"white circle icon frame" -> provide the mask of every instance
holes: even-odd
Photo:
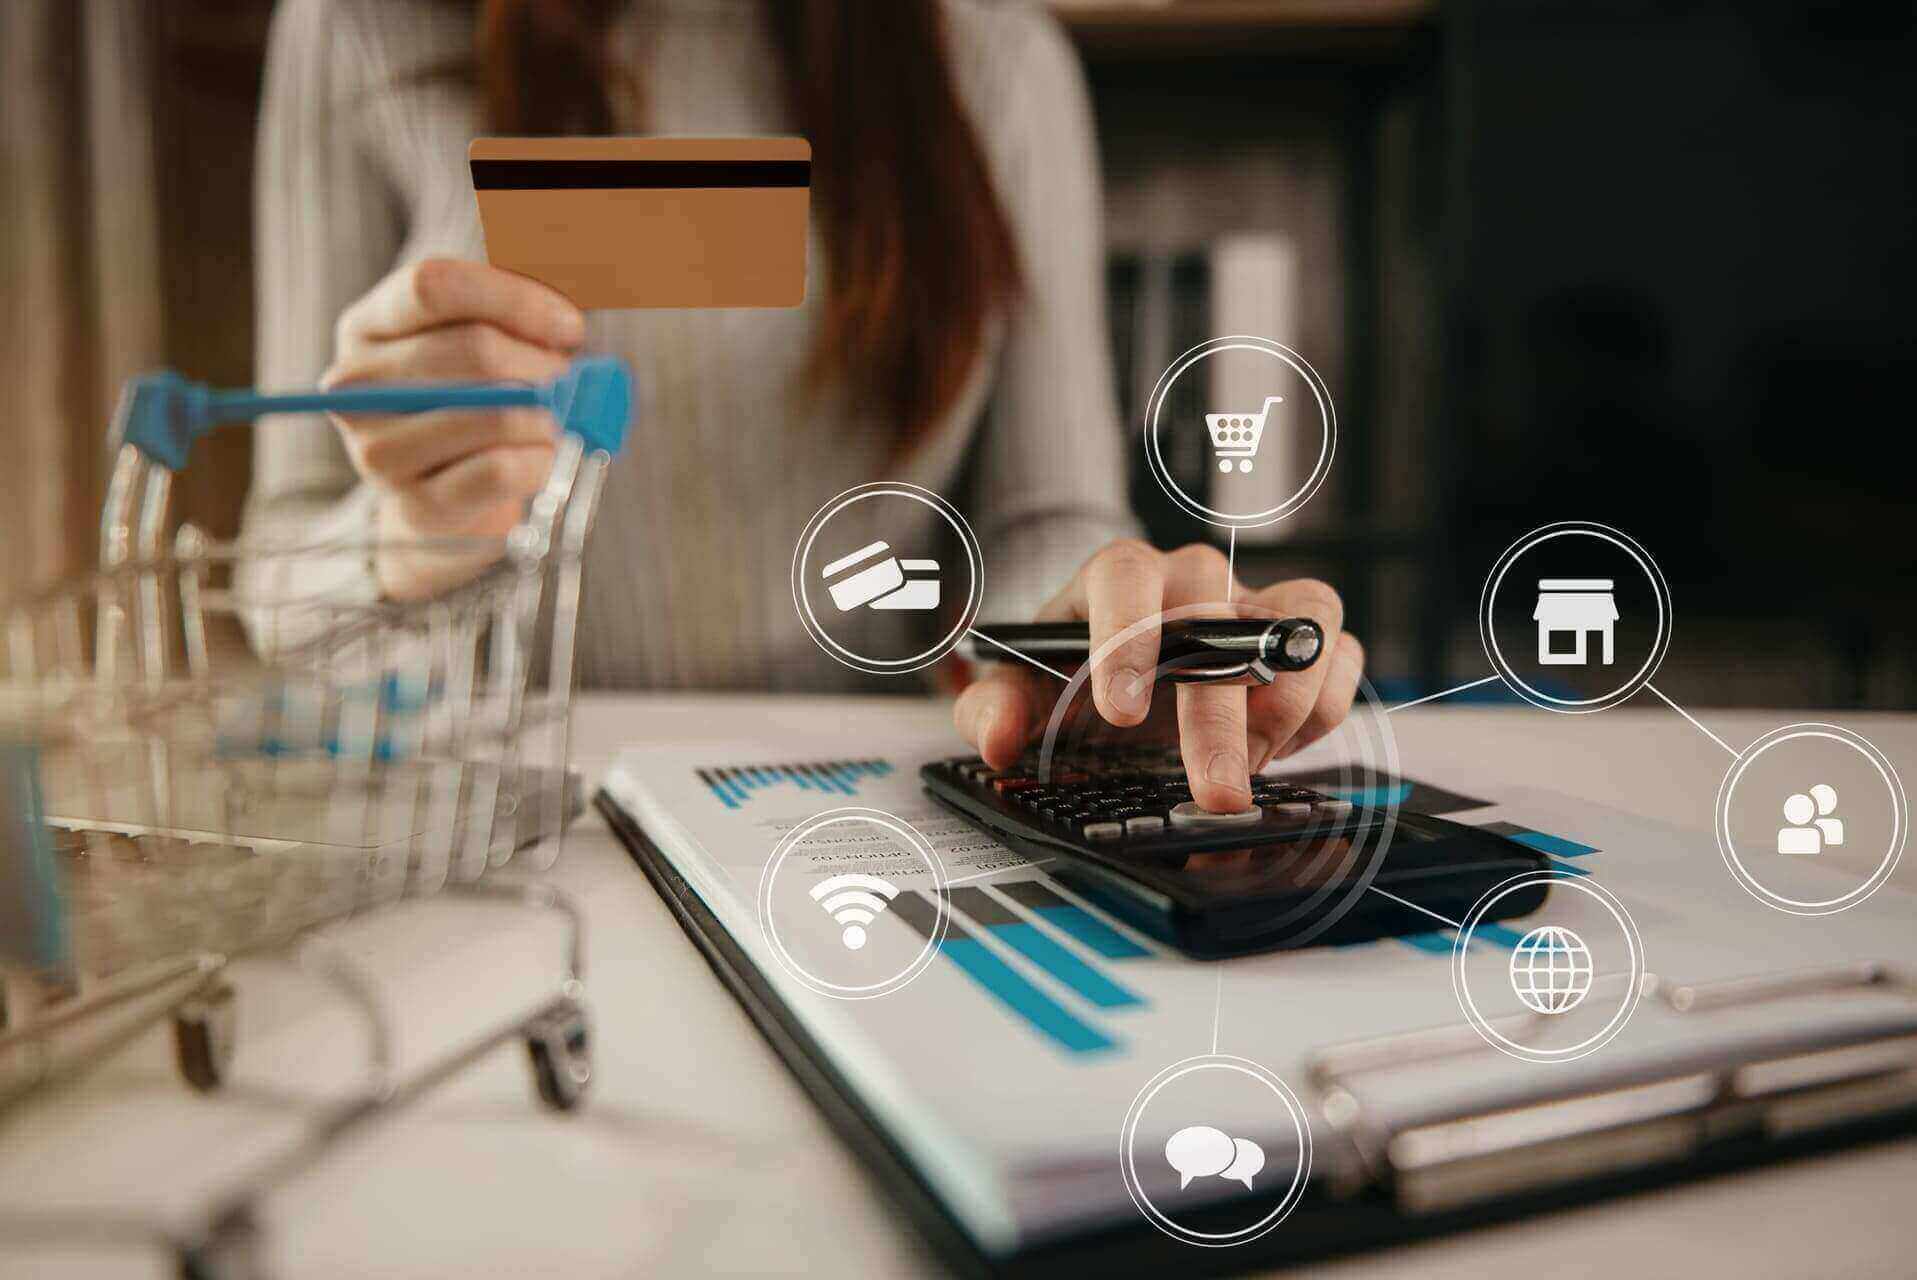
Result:
[[[1312,1159],[1312,1137],[1306,1110],[1282,1079],[1259,1064],[1238,1056],[1210,1053],[1182,1060],[1162,1070],[1140,1090],[1129,1108],[1120,1135],[1120,1163],[1125,1186],[1135,1206],[1157,1230],[1184,1243],[1211,1248],[1226,1248],[1251,1242],[1273,1231],[1296,1207],[1308,1186]],[[1144,1190],[1136,1171],[1135,1146],[1138,1125],[1154,1095],[1178,1078],[1201,1070],[1226,1070],[1253,1078],[1270,1090],[1279,1100],[1297,1131],[1299,1156],[1297,1167],[1285,1194],[1271,1211],[1249,1226],[1233,1232],[1202,1232],[1180,1225],[1156,1205]]]
[[[901,989],[929,968],[948,932],[949,914],[945,896],[947,874],[932,844],[907,822],[881,810],[856,806],[848,806],[817,813],[783,835],[762,873],[757,898],[760,928],[769,948],[787,974],[816,994],[844,1000],[875,999]],[[785,858],[803,841],[825,827],[848,822],[868,823],[887,829],[906,841],[933,874],[933,890],[925,895],[932,903],[936,914],[933,931],[908,965],[879,983],[856,985],[832,983],[811,973],[791,955],[779,933],[771,902],[773,883]]]
[[[819,509],[805,526],[795,547],[790,583],[796,608],[807,633],[828,655],[845,665],[872,675],[902,675],[923,669],[951,653],[975,623],[982,604],[984,557],[979,543],[964,516],[935,492],[901,481],[876,481],[846,489]],[[813,543],[833,517],[857,502],[884,497],[909,499],[927,506],[953,529],[964,551],[969,572],[969,586],[966,603],[953,627],[931,646],[915,654],[897,659],[882,659],[860,654],[835,640],[818,620],[804,586]]]
[[[1624,702],[1650,683],[1669,649],[1673,626],[1673,609],[1668,584],[1652,556],[1634,539],[1614,527],[1591,521],[1562,521],[1533,530],[1508,547],[1493,565],[1481,593],[1479,616],[1482,643],[1488,660],[1505,685],[1536,707],[1567,714],[1590,714]],[[1652,587],[1657,607],[1657,625],[1651,648],[1642,665],[1619,686],[1594,698],[1570,699],[1555,697],[1533,687],[1517,674],[1503,654],[1497,639],[1494,616],[1497,594],[1506,576],[1519,557],[1536,547],[1559,537],[1591,537],[1620,549],[1638,565]]]
[[[1457,931],[1452,954],[1452,975],[1458,1002],[1469,1023],[1492,1048],[1523,1061],[1542,1063],[1571,1061],[1596,1051],[1622,1031],[1643,997],[1646,970],[1642,938],[1628,911],[1615,896],[1584,874],[1550,869],[1519,874],[1493,887],[1476,902]],[[1471,994],[1465,968],[1472,934],[1495,903],[1512,893],[1539,884],[1557,888],[1574,888],[1591,896],[1612,916],[1624,938],[1629,958],[1629,987],[1615,1014],[1601,1027],[1585,1039],[1559,1049],[1540,1049],[1506,1037],[1480,1012]],[[1554,1015],[1532,1014],[1545,1019]]]
[[[1725,776],[1715,803],[1714,829],[1721,856],[1734,879],[1757,900],[1777,910],[1800,916],[1832,915],[1864,901],[1888,880],[1901,858],[1909,827],[1908,799],[1899,775],[1885,753],[1860,735],[1836,725],[1808,722],[1783,726],[1760,737],[1740,752]],[[1794,899],[1770,889],[1744,865],[1736,850],[1730,828],[1730,808],[1738,782],[1749,765],[1763,753],[1788,741],[1815,737],[1838,742],[1864,756],[1883,780],[1892,802],[1892,830],[1885,855],[1871,875],[1849,893],[1834,898],[1818,900]]]
[[[1266,526],[1295,513],[1321,488],[1329,474],[1336,449],[1337,429],[1334,403],[1325,382],[1301,355],[1277,341],[1252,335],[1226,335],[1209,339],[1183,352],[1161,376],[1150,394],[1144,414],[1144,447],[1150,471],[1162,490],[1183,510],[1208,524],[1227,529],[1248,529]],[[1278,504],[1258,513],[1237,514],[1220,511],[1194,499],[1173,479],[1163,457],[1159,440],[1159,420],[1167,397],[1180,376],[1205,359],[1228,350],[1251,350],[1281,361],[1306,382],[1318,406],[1322,432],[1320,452],[1315,466],[1300,487]]]

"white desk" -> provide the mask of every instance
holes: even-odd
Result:
[[[351,1144],[273,1201],[268,1223],[277,1275],[748,1274],[900,1275],[936,1270],[915,1237],[826,1126],[596,817],[572,835],[555,879],[587,903],[597,1079],[584,1111],[560,1118],[534,1104],[522,1055],[505,1049],[395,1121]],[[297,975],[269,969],[242,986],[240,1083],[220,1098],[195,1098],[176,1082],[163,1035],[147,1036],[73,1088],[0,1118],[0,1205],[73,1210],[108,1202],[182,1216],[292,1132],[317,1093],[349,1082],[360,1043],[354,1022]],[[1636,1274],[1908,1276],[1917,1264],[1916,1141],[1906,1140],[1352,1259],[1316,1270],[1335,1277]],[[1427,705],[1393,717],[1406,772],[1469,791],[1496,781],[1571,789],[1705,831],[1729,756],[1672,712],[1646,700],[1592,717]],[[385,994],[407,1031],[404,1058],[429,1055],[465,1027],[484,1025],[555,972],[558,932],[544,922],[432,906],[354,927],[354,948],[395,976]],[[912,701],[670,697],[584,699],[575,731],[575,753],[594,780],[624,741],[722,742],[769,717],[803,717],[855,742],[863,726],[923,720],[929,734],[946,731],[948,708]],[[0,1239],[0,1274],[166,1275],[158,1256],[118,1247],[20,1249]],[[1917,716],[1830,716],[1869,737],[1910,775],[1917,756]],[[1802,714],[1704,711],[1698,718],[1735,746]],[[1909,859],[1897,881],[1917,887]]]

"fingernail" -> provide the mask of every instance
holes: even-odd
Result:
[[[976,746],[983,756],[989,749],[989,745],[992,739],[992,733],[996,720],[996,715],[992,713],[986,713],[978,720]]]
[[[1111,670],[1105,682],[1106,697],[1114,709],[1122,714],[1141,716],[1148,712],[1150,703],[1149,684],[1137,669],[1130,667],[1118,667]]]
[[[1206,776],[1209,781],[1234,792],[1248,795],[1250,790],[1248,770],[1244,756],[1229,750],[1222,750],[1213,754],[1208,763]]]

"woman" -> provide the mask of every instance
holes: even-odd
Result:
[[[985,0],[284,0],[270,46],[258,164],[260,379],[266,385],[401,379],[549,379],[580,348],[618,353],[633,364],[642,396],[632,441],[611,472],[589,556],[578,652],[584,684],[622,687],[847,688],[860,678],[809,643],[791,606],[787,580],[794,536],[827,498],[861,481],[889,477],[950,494],[964,474],[986,562],[987,616],[1088,617],[1097,641],[1164,608],[1221,597],[1227,566],[1209,547],[1162,554],[1127,537],[1122,448],[1104,342],[1099,195],[1087,100],[1071,49],[1037,5]],[[477,133],[805,134],[813,141],[816,202],[807,301],[792,311],[580,311],[536,282],[485,266],[465,147]],[[377,527],[384,541],[505,531],[546,473],[551,424],[529,413],[286,422],[259,438],[248,533],[298,539]],[[1247,697],[1242,689],[1181,690],[1180,727],[1197,800],[1219,810],[1249,804],[1248,770],[1333,728],[1347,712],[1363,660],[1355,641],[1342,636],[1313,671]],[[964,692],[955,709],[961,733],[997,765],[1012,761],[1057,696],[1034,671],[1001,669]],[[1098,711],[1118,725],[1145,718],[1156,631],[1119,650],[1092,681]],[[331,589],[416,598],[446,585],[446,567],[387,552],[370,565],[344,565]],[[1263,606],[1318,617],[1337,638],[1341,609],[1329,587],[1301,581],[1249,597]],[[900,545],[933,537],[925,529],[885,531]]]

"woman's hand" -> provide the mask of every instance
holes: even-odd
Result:
[[[405,546],[434,537],[497,537],[509,531],[549,474],[554,452],[554,423],[541,409],[515,409],[333,418],[355,468],[380,494],[376,571],[382,591],[396,599],[420,599],[469,579],[497,558],[498,548],[455,554]],[[334,362],[321,380],[324,387],[391,381],[549,381],[564,371],[585,337],[584,316],[570,301],[541,283],[485,264],[453,259],[427,259],[398,268],[343,313],[336,326]]]
[[[1249,616],[1311,617],[1324,627],[1325,645],[1319,660],[1303,672],[1282,673],[1268,686],[1188,684],[1176,687],[1176,719],[1181,752],[1196,802],[1213,811],[1238,811],[1251,804],[1249,776],[1272,759],[1293,753],[1338,727],[1350,709],[1363,668],[1363,647],[1342,629],[1342,602],[1335,590],[1321,582],[1301,578],[1249,593],[1230,582],[1229,599],[1256,608]],[[1087,621],[1094,655],[1119,633],[1149,618],[1149,623],[1097,661],[1088,681],[1099,717],[1115,726],[1140,726],[1151,712],[1160,635],[1159,614],[1184,606],[1214,603],[1220,617],[1238,612],[1226,603],[1229,572],[1227,557],[1212,547],[1194,544],[1166,554],[1138,541],[1119,541],[1098,551],[1038,616],[1038,621]],[[1001,665],[964,691],[954,707],[958,730],[995,769],[1011,767],[1048,718],[1062,690],[1056,679],[1014,660]]]

